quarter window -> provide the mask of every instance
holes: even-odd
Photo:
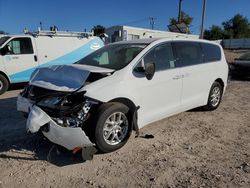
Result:
[[[156,47],[147,54],[144,58],[144,64],[151,63],[155,63],[156,69],[156,71],[165,70],[165,69],[174,68],[175,66],[174,59],[175,59],[173,54],[172,47],[171,43],[165,43],[167,44],[163,44]]]
[[[211,44],[207,43],[201,43],[201,45],[204,55],[204,61],[206,62],[210,62],[217,61],[221,60],[221,52],[220,48],[216,45]]]
[[[175,43],[176,54],[178,58],[177,65],[178,67],[194,65],[203,63],[203,54],[199,43],[195,42],[175,42],[174,45]]]
[[[16,38],[12,40],[6,45],[8,45],[11,51],[10,54],[33,54],[33,50],[32,43],[30,38]]]

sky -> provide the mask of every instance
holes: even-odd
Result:
[[[167,30],[167,26],[171,17],[177,17],[178,11],[178,0],[108,0],[104,1],[98,0],[93,1],[89,0],[26,0],[0,0],[0,29],[11,34],[17,34],[21,33],[25,27],[31,31],[36,31],[41,20],[44,29],[49,29],[50,26],[55,25],[57,26],[59,30],[82,31],[86,30],[90,31],[94,25],[98,24],[107,27],[115,25],[125,25],[148,28],[150,27],[148,17],[151,16],[155,17],[155,29],[162,30]],[[207,5],[205,21],[205,28],[207,29],[214,25],[221,25],[222,22],[231,18],[236,14],[241,14],[245,16],[250,20],[250,0],[207,0]],[[190,29],[194,34],[199,34],[201,23],[202,8],[203,0],[183,0],[183,11],[184,11],[194,18],[192,25]]]

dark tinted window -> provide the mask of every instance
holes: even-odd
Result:
[[[199,43],[197,42],[176,42],[174,43],[175,47],[176,53],[178,59],[177,64],[178,67],[194,65],[203,63],[203,55],[201,47]]]
[[[175,66],[174,61],[174,57],[171,44],[170,43],[167,43],[160,45],[151,50],[144,58],[144,64],[151,63],[155,63],[156,69],[156,71],[163,70],[176,67]]]
[[[221,52],[220,48],[216,45],[205,43],[201,43],[202,48],[204,55],[204,61],[207,62],[217,61],[221,60]]]
[[[9,46],[11,51],[10,54],[31,54],[33,53],[33,49],[31,39],[29,38],[14,38],[14,39],[10,41],[7,45]]]

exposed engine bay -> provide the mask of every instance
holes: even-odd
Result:
[[[58,125],[65,127],[82,127],[83,123],[88,119],[90,111],[93,105],[98,105],[99,103],[97,100],[89,99],[84,96],[87,91],[80,91],[83,87],[95,81],[105,77],[111,74],[110,72],[91,72],[85,69],[82,69],[83,65],[76,65],[66,66],[56,66],[41,68],[34,72],[29,85],[20,93],[21,96],[27,99],[47,113]],[[72,74],[68,74],[69,71]]]
[[[81,147],[94,146],[95,144],[90,141],[89,136],[85,134],[87,127],[85,123],[91,116],[102,102],[89,98],[85,96],[86,91],[81,89],[86,85],[108,76],[112,74],[112,70],[106,69],[94,70],[94,72],[87,70],[89,66],[76,65],[64,66],[55,66],[38,69],[38,70],[34,72],[30,82],[18,96],[17,105],[18,110],[29,114],[26,126],[28,132],[34,133],[40,131],[51,141],[55,143],[63,146],[70,150],[72,150],[77,147]]]

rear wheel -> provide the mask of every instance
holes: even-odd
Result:
[[[95,141],[98,148],[101,152],[111,152],[116,150],[120,148],[124,145],[125,145],[129,138],[131,132],[131,128],[129,114],[129,108],[126,106],[120,103],[111,103],[109,104],[105,104],[101,107],[100,108],[96,125],[95,134]]]
[[[207,110],[211,111],[217,109],[221,101],[223,91],[222,87],[220,83],[215,81],[211,87],[210,92],[208,98],[207,104],[204,108]]]
[[[4,76],[0,74],[0,95],[4,93],[8,90],[9,85],[8,81]]]

